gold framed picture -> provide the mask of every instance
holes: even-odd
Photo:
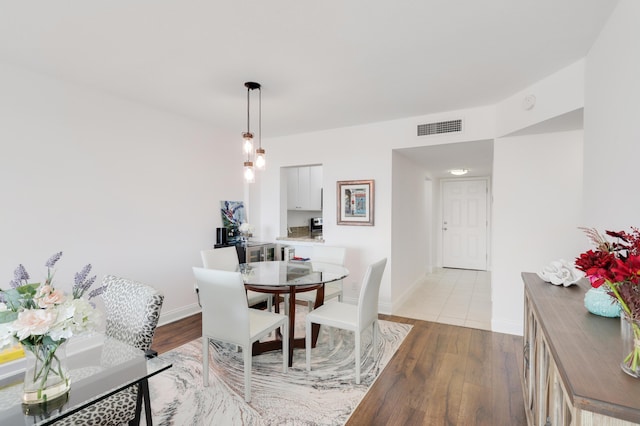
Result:
[[[374,180],[354,180],[352,181],[337,181],[337,225],[355,225],[374,226]]]

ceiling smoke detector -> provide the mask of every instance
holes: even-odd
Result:
[[[531,94],[526,96],[525,97],[522,102],[522,108],[527,111],[533,109],[536,103],[536,96]]]

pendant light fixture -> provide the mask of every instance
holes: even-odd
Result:
[[[257,169],[264,170],[266,165],[265,150],[262,148],[261,141],[261,90],[260,88],[258,93],[259,97],[259,112],[258,143],[258,147],[255,152],[255,161]]]
[[[265,151],[261,145],[261,84],[254,82],[245,82],[245,86],[247,89],[247,131],[242,133],[243,141],[243,149],[247,157],[246,161],[244,163],[244,178],[247,183],[252,183],[255,181],[254,158],[255,156],[255,166],[259,169],[264,169],[265,165]],[[250,103],[251,91],[257,89],[259,93],[259,122],[258,137],[259,145],[254,153],[253,146],[253,134],[251,131],[250,122]]]

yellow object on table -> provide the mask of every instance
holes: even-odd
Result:
[[[13,346],[4,350],[0,351],[0,364],[15,360],[20,358],[25,357],[24,350],[20,344],[17,344]]]

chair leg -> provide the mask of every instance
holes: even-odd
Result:
[[[306,322],[305,333],[305,345],[306,363],[306,367],[307,371],[311,371],[311,322],[307,320]]]
[[[373,354],[374,358],[377,358],[378,352],[378,345],[377,343],[379,336],[378,337],[379,331],[379,325],[377,320],[374,320],[372,326],[373,330],[372,331],[372,335],[373,335],[372,339],[373,349]]]
[[[333,327],[324,326],[328,329],[326,330],[329,335],[329,347],[332,351],[334,348],[334,333],[337,332],[337,331],[333,329]]]
[[[150,403],[150,395],[148,383],[148,379],[145,379],[140,383],[139,390],[142,394],[145,408],[145,420],[147,426],[152,426],[153,422],[152,421],[152,415]]]
[[[139,426],[140,424],[141,414],[143,402],[143,395],[141,391],[141,383],[137,384],[137,385],[133,385],[130,389],[134,386],[137,386],[136,405],[134,418],[128,422],[128,426]],[[147,390],[148,393],[148,387]]]
[[[245,396],[245,400],[248,404],[251,400],[251,377],[252,361],[252,357],[251,344],[249,343],[248,347],[242,347],[243,351],[244,359],[244,376]]]
[[[204,336],[202,337],[203,357],[203,384],[206,388],[209,384],[209,341],[208,337]]]
[[[360,331],[356,329],[355,334],[355,374],[356,384],[360,384],[361,357],[360,353],[361,345],[361,338]]]
[[[267,309],[270,313],[272,311],[273,303],[273,296],[271,295],[270,294],[267,300]]]
[[[283,327],[283,338],[282,342],[283,352],[283,372],[286,373],[288,372],[288,367],[289,345],[289,326],[288,321],[285,321]]]

